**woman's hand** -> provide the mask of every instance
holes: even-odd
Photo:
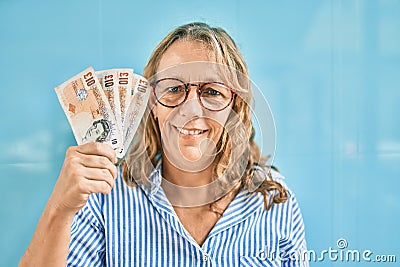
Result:
[[[70,147],[67,151],[63,166],[52,194],[40,219],[32,240],[26,251],[21,259],[19,266],[66,266],[68,251],[70,240],[70,230],[73,218],[76,212],[84,206],[92,193],[102,193],[106,194],[110,192],[114,184],[114,180],[117,175],[117,170],[114,164],[116,161],[116,154],[110,145],[95,142],[73,147]]]
[[[68,148],[62,169],[59,177],[49,201],[50,205],[57,210],[57,213],[74,214],[86,204],[90,194],[95,193],[99,193],[108,194],[113,187],[115,179],[117,175],[117,169],[114,164],[117,160],[115,151],[109,145],[96,142],[92,142],[83,145],[70,147]]]

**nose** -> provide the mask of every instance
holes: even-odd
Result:
[[[179,108],[179,111],[180,115],[184,116],[191,117],[201,116],[203,113],[203,109],[198,100],[197,92],[198,86],[189,84],[188,87],[189,91],[187,99]]]

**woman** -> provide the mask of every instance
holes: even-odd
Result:
[[[266,167],[254,138],[249,102],[251,91],[246,79],[248,72],[245,62],[233,40],[223,29],[211,27],[203,23],[191,23],[177,28],[164,38],[152,54],[143,74],[152,83],[153,97],[126,160],[116,168],[117,157],[111,147],[100,143],[91,143],[69,148],[59,178],[31,242],[19,266],[156,266],[309,266],[299,255],[306,250],[303,221],[295,197],[284,185],[278,172]]]

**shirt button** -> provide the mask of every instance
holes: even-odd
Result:
[[[203,261],[206,262],[208,261],[209,257],[208,255],[204,255],[203,257]]]

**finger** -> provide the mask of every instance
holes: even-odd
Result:
[[[114,186],[114,178],[110,173],[108,169],[90,168],[85,168],[83,176],[88,180],[97,181],[104,181],[108,183],[111,188]]]
[[[106,181],[100,180],[86,180],[86,187],[88,191],[89,194],[95,193],[99,193],[108,194],[111,192],[112,186],[109,185]]]
[[[117,162],[116,153],[110,145],[103,143],[95,142],[91,142],[86,144],[81,145],[76,148],[77,152],[82,153],[80,154],[93,155],[104,156],[108,158],[112,163],[116,163]]]
[[[117,168],[107,157],[103,156],[91,155],[81,154],[80,156],[81,160],[81,164],[85,167],[91,168],[95,168],[108,169],[110,173],[114,178],[115,179],[117,175]]]

